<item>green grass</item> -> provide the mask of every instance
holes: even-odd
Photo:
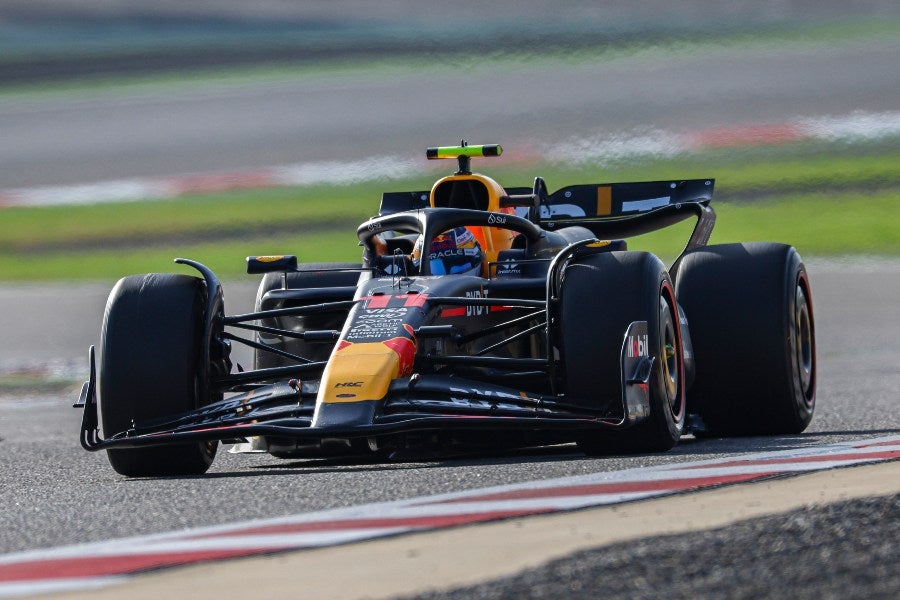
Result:
[[[285,235],[219,243],[190,243],[121,249],[109,249],[94,247],[76,251],[0,254],[0,280],[113,280],[128,274],[148,272],[180,272],[196,274],[191,268],[172,263],[175,257],[191,258],[207,265],[223,278],[234,278],[245,273],[245,257],[249,255],[283,254],[289,253],[298,254],[305,262],[326,261],[359,261],[361,254],[353,228],[342,232],[332,231],[302,235]]]
[[[718,218],[710,244],[750,241],[770,241],[788,243],[794,246],[805,256],[871,255],[888,256],[900,256],[900,220],[896,216],[900,210],[900,191],[895,191],[875,194],[842,194],[835,196],[824,194],[803,194],[752,203],[713,203]],[[629,249],[651,250],[668,262],[677,256],[691,232],[693,219],[673,227],[629,240]]]
[[[168,200],[38,208],[11,208],[3,212],[4,230],[0,235],[0,249],[5,250],[36,244],[44,246],[77,242],[99,244],[160,236],[188,236],[225,229],[261,229],[292,224],[304,229],[340,218],[357,223],[377,212],[378,194],[370,184],[366,186],[353,186],[330,188],[276,188],[189,196]]]
[[[41,373],[16,373],[0,375],[0,397],[7,395],[19,397],[24,394],[32,393],[37,394],[60,393],[75,394],[80,384],[79,378],[61,376],[51,376]]]
[[[871,194],[849,194],[833,197],[828,194],[807,194],[786,198],[769,210],[770,203],[725,205],[721,210],[720,224],[712,241],[738,241],[743,239],[788,241],[809,255],[834,255],[859,254],[900,256],[900,192],[895,191]]]
[[[199,259],[225,278],[239,277],[244,271],[244,257],[251,254],[294,253],[303,261],[358,261],[360,254],[355,235],[356,225],[376,212],[381,191],[428,189],[431,178],[338,186],[317,186],[239,191],[166,200],[89,205],[7,209],[0,212],[0,280],[111,280],[133,272],[189,271],[170,262],[177,256]],[[900,147],[892,140],[868,145],[826,144],[798,144],[782,147],[708,152],[683,157],[587,167],[546,164],[527,168],[483,161],[475,165],[507,185],[528,185],[535,174],[542,174],[552,190],[573,183],[702,177],[717,177],[715,208],[719,217],[711,243],[760,240],[791,242],[805,255],[872,254],[900,257]],[[675,257],[689,234],[690,222],[631,241],[630,248],[651,250],[666,258]]]

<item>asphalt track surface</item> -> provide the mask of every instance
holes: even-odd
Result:
[[[0,397],[0,498],[0,552],[16,551],[310,511],[523,481],[717,457],[894,434],[900,431],[897,397],[900,392],[900,346],[900,321],[895,316],[895,300],[900,294],[900,262],[885,262],[843,265],[813,262],[810,266],[817,324],[820,378],[817,413],[807,433],[794,436],[707,440],[685,439],[674,451],[658,455],[586,459],[569,446],[495,456],[481,456],[417,462],[365,463],[330,460],[279,460],[263,455],[234,455],[221,451],[207,477],[127,480],[113,473],[102,453],[86,453],[78,446],[79,411],[70,408],[76,390],[63,394],[3,393]],[[69,291],[69,304],[55,317],[68,321],[70,328],[82,331],[84,344],[96,339],[97,323],[92,317],[106,294],[94,286]],[[16,331],[13,325],[41,319],[46,290],[11,288],[0,296],[0,314],[5,315],[4,331]],[[7,338],[5,351],[30,348],[26,327],[19,327],[20,338]],[[55,346],[61,353],[84,354],[81,342],[70,348],[60,343]],[[53,291],[60,298],[68,293],[59,287]],[[243,288],[249,303],[251,289]]]

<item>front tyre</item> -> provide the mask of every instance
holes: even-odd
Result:
[[[110,293],[103,321],[98,386],[102,429],[105,437],[128,430],[136,423],[189,411],[208,403],[212,398],[200,398],[202,349],[201,342],[204,319],[205,289],[202,280],[191,276],[175,274],[146,274],[122,278]],[[217,442],[190,443],[107,450],[109,462],[118,473],[128,476],[198,475],[207,471],[216,453]]]
[[[560,340],[567,401],[597,409],[622,405],[623,385],[620,359],[624,335],[629,325],[636,321],[647,321],[648,353],[654,360],[649,383],[650,415],[642,422],[626,430],[591,432],[578,439],[579,448],[589,456],[627,452],[637,453],[666,451],[673,447],[683,433],[686,413],[682,340],[673,287],[666,269],[658,258],[646,252],[612,252],[588,256],[567,267],[562,280],[560,296]]]
[[[706,428],[700,435],[756,435],[801,433],[812,419],[815,405],[816,375],[815,333],[810,282],[803,262],[794,247],[773,243],[718,244],[696,250],[686,255],[679,269],[677,293],[690,325],[696,361],[696,379],[689,393],[689,410],[701,415]]]

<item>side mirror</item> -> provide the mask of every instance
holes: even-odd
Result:
[[[297,257],[294,255],[278,255],[274,256],[247,256],[247,274],[259,274],[271,272],[281,272],[296,271],[298,267]]]

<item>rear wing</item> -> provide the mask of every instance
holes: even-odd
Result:
[[[615,218],[632,216],[652,211],[662,207],[690,202],[709,202],[713,197],[714,179],[694,179],[688,180],[576,185],[565,187],[551,194],[541,205],[541,221],[551,221],[584,218]]]
[[[709,206],[714,191],[714,179],[692,179],[686,180],[577,185],[565,187],[548,196],[540,206],[540,227],[551,230],[572,226],[581,226],[590,230],[601,239],[633,237],[664,228],[691,217],[695,217],[699,220],[691,242],[705,244],[714,224],[714,213]]]
[[[710,203],[714,188],[714,179],[689,179],[691,180],[588,184],[567,186],[541,199],[539,219],[541,224],[584,219],[613,219],[630,217],[650,212],[660,208],[692,202]],[[429,190],[409,192],[387,192],[383,194],[378,216],[429,207]],[[505,188],[507,195],[520,197],[531,194],[533,188]],[[517,210],[520,216],[528,218],[528,207],[519,206]]]

